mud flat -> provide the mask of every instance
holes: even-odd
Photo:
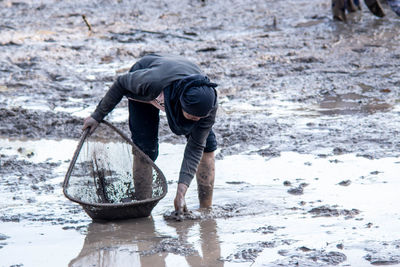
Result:
[[[343,266],[400,265],[399,242],[398,173],[400,144],[399,140],[400,20],[385,6],[387,16],[380,19],[373,16],[364,5],[362,12],[350,15],[347,24],[331,21],[330,0],[251,1],[103,1],[92,3],[81,1],[56,1],[2,0],[0,7],[0,266],[124,266],[128,265],[149,266]],[[168,220],[179,168],[170,163],[171,158],[179,165],[184,139],[171,135],[165,117],[161,118],[160,138],[162,142],[158,164],[169,181],[169,192],[153,211],[152,217],[133,221],[102,223],[92,222],[79,206],[69,201],[62,195],[61,184],[81,130],[82,118],[89,115],[117,75],[126,71],[141,56],[149,52],[181,54],[198,63],[209,77],[218,84],[220,108],[215,129],[219,143],[214,208],[209,212],[197,210],[196,183],[191,186],[187,200],[193,217],[181,223]],[[108,119],[127,133],[126,101],[122,101]]]

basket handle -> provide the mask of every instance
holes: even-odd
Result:
[[[65,190],[65,186],[66,186],[68,182],[74,166],[76,162],[79,155],[81,149],[87,137],[89,136],[90,128],[86,128],[88,129],[85,129],[81,137],[78,145],[75,151],[72,159],[68,169],[64,180],[63,186],[64,192]]]

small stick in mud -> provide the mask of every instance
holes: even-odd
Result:
[[[144,33],[154,34],[164,36],[169,36],[177,38],[189,40],[194,41],[195,39],[188,37],[175,34],[161,32],[157,31],[153,31],[141,29],[132,29],[132,31],[134,31]]]
[[[89,31],[92,32],[92,28],[87,19],[85,15],[83,14],[82,13],[82,18],[87,26]]]

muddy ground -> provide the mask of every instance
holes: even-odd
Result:
[[[332,21],[329,0],[249,1],[94,1],[22,1],[0,0],[0,200],[0,266],[129,266],[164,266],[330,266],[400,265],[398,226],[400,212],[396,206],[396,194],[389,194],[398,183],[395,178],[400,147],[399,135],[400,39],[400,20],[384,5],[387,17],[375,18],[362,2],[363,11],[350,15],[347,23]],[[215,130],[219,143],[215,205],[212,213],[200,214],[194,220],[177,224],[163,218],[171,209],[177,171],[168,164],[168,157],[179,158],[184,139],[170,133],[164,116],[161,121],[160,139],[168,151],[161,151],[159,163],[170,182],[169,194],[156,208],[151,219],[107,224],[93,224],[80,207],[66,200],[62,195],[61,183],[81,130],[82,119],[89,114],[118,75],[125,72],[141,56],[150,52],[181,54],[197,63],[211,79],[218,84],[220,106]],[[108,119],[128,134],[126,104],[124,99]],[[189,206],[196,211],[195,183],[188,199]],[[363,186],[371,186],[370,195],[361,193]],[[377,199],[377,205],[366,205],[371,197]],[[294,161],[301,164],[294,169],[287,169]],[[307,230],[296,229],[297,223]],[[46,257],[37,256],[48,250]]]

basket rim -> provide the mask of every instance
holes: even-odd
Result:
[[[163,183],[162,184],[163,193],[159,197],[153,198],[131,202],[123,203],[92,203],[83,201],[73,197],[67,193],[67,187],[72,171],[84,142],[89,135],[89,130],[91,129],[86,129],[82,134],[66,174],[64,179],[63,186],[63,193],[68,199],[81,205],[95,207],[124,207],[135,206],[146,203],[157,202],[164,198],[167,193],[168,189],[166,178],[159,167],[142,151],[121,131],[109,122],[103,119],[100,123],[102,123],[116,132],[128,143],[129,143],[140,156],[145,158],[151,166],[155,169]]]

